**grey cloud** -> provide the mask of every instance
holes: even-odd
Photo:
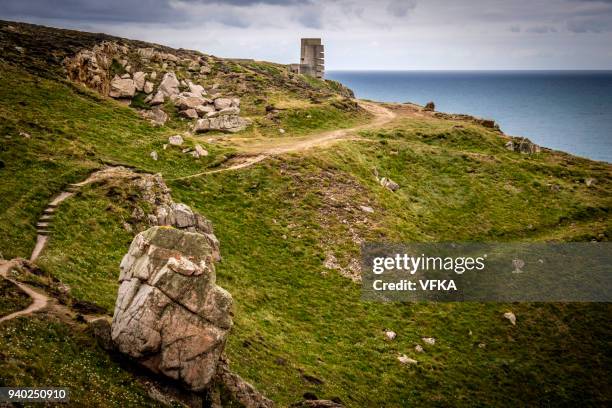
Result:
[[[517,25],[514,25],[509,28],[509,30],[510,32],[517,33],[521,32],[521,27]]]
[[[586,19],[573,19],[567,22],[567,29],[572,32],[580,34],[585,33],[597,33],[612,32],[612,20],[605,18],[588,18]]]
[[[397,17],[405,17],[409,11],[413,10],[416,6],[416,1],[410,0],[392,0],[387,4],[386,10],[391,14]]]
[[[557,32],[557,29],[555,27],[543,25],[538,25],[540,26],[535,26],[527,28],[525,31],[530,33],[541,34],[545,34],[555,32]]]

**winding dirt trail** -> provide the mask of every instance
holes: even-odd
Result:
[[[182,177],[171,179],[169,180],[183,180],[198,177],[204,175],[240,169],[248,167],[272,156],[303,151],[316,147],[322,147],[341,140],[345,140],[353,136],[359,131],[381,127],[395,119],[397,115],[391,110],[379,104],[367,101],[359,100],[359,105],[374,116],[372,120],[365,124],[350,128],[340,129],[318,133],[304,137],[290,137],[266,140],[240,146],[241,151],[247,155],[242,157],[235,163],[227,167],[202,172]]]
[[[366,101],[358,101],[359,105],[374,116],[372,120],[365,124],[350,128],[327,131],[304,137],[290,137],[260,141],[239,147],[245,154],[230,166],[173,179],[171,180],[182,180],[210,174],[245,168],[255,164],[271,156],[304,151],[312,148],[325,146],[340,140],[346,140],[362,130],[378,128],[390,122],[396,118],[396,113],[379,104]],[[35,261],[44,249],[49,239],[50,229],[56,209],[61,203],[75,194],[79,188],[109,175],[103,171],[95,172],[82,182],[69,185],[66,189],[52,199],[44,211],[37,224],[37,241],[30,258],[31,262]],[[65,314],[69,314],[69,309],[64,306],[57,305],[51,297],[9,277],[8,272],[21,261],[17,259],[7,261],[0,260],[0,275],[14,284],[21,290],[32,298],[33,302],[26,308],[0,318],[0,323],[20,316],[29,315],[47,308],[56,309]]]
[[[30,296],[33,301],[29,306],[24,309],[9,314],[0,318],[0,323],[9,320],[16,318],[20,316],[27,315],[37,312],[46,308],[50,301],[50,298],[44,294],[37,292],[28,286],[9,277],[8,276],[8,272],[19,262],[16,260],[10,260],[8,261],[0,261],[0,275],[5,279],[12,283],[25,293]]]

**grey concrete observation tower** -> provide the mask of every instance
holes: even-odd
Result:
[[[290,64],[289,69],[290,67],[291,72],[298,73],[318,78],[324,78],[324,45],[322,45],[320,38],[301,38],[301,56],[299,64]]]

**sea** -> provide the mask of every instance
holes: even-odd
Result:
[[[326,78],[339,81],[353,90],[358,98],[389,102],[411,102],[423,105],[430,101],[434,101],[437,111],[452,113],[463,113],[495,120],[506,134],[527,137],[537,144],[592,159],[612,163],[612,71],[326,71]]]

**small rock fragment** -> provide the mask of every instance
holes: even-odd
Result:
[[[156,151],[152,151],[150,154],[150,157],[155,161],[159,160],[158,159],[158,155]]]
[[[416,364],[419,363],[415,360],[406,356],[407,355],[401,355],[397,357],[398,361],[403,364]]]
[[[503,317],[507,319],[511,322],[512,325],[516,325],[516,317],[514,313],[512,312],[507,312],[503,314]]]
[[[374,213],[374,209],[372,207],[366,206],[359,206],[360,209],[365,212],[370,213]]]
[[[385,333],[386,337],[390,340],[394,340],[395,339],[397,335],[394,331],[388,330],[386,330]]]
[[[415,347],[415,351],[419,353],[425,352],[424,351],[424,350],[422,346],[418,344]]]
[[[175,136],[170,136],[168,139],[169,144],[175,146],[180,146],[182,145],[184,141],[182,136],[180,135],[173,135]]]

